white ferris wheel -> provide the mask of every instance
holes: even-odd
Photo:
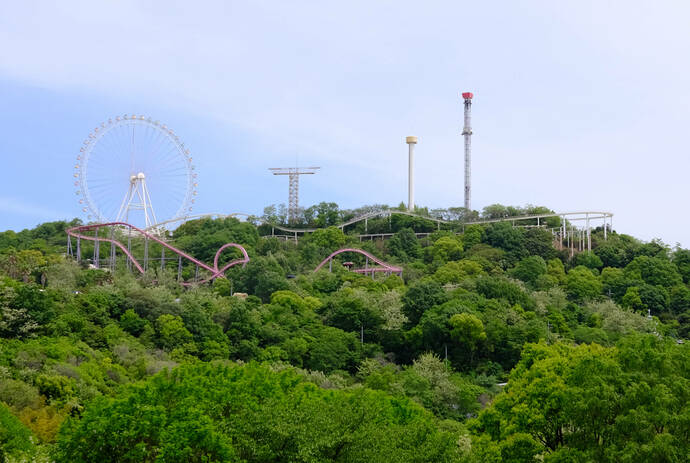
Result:
[[[104,122],[90,133],[80,150],[75,167],[74,183],[80,204],[89,221],[107,222],[126,222],[141,228],[152,229],[157,223],[188,216],[195,201],[197,181],[190,152],[171,129],[165,125],[144,116],[124,115]]]

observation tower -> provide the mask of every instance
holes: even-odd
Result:
[[[418,141],[418,136],[406,136],[406,142],[408,146],[408,211],[413,212],[414,210],[414,148]]]
[[[464,101],[464,125],[462,133],[464,137],[464,207],[467,212],[471,211],[471,138],[472,134],[471,123],[471,108],[473,96],[473,93],[469,92],[463,92],[462,97]]]

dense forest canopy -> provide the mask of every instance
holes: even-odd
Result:
[[[66,254],[66,229],[80,222],[50,222],[29,230],[0,232],[0,461],[118,462],[578,462],[687,461],[690,453],[690,348],[686,342],[690,329],[690,251],[655,241],[645,243],[615,231],[592,230],[592,252],[563,250],[549,229],[561,225],[558,216],[520,228],[508,222],[462,226],[461,221],[550,213],[547,208],[491,205],[479,214],[459,208],[439,210],[416,209],[418,214],[449,221],[441,226],[422,217],[398,215],[368,219],[365,232],[386,234],[386,239],[362,240],[363,222],[342,230],[337,225],[365,213],[390,209],[381,205],[345,211],[330,202],[302,210],[296,228],[318,228],[294,241],[271,236],[271,224],[285,224],[285,208],[269,206],[260,219],[201,219],[185,223],[167,236],[171,244],[208,263],[223,244],[233,241],[247,248],[251,261],[244,267],[234,267],[212,283],[183,288],[170,268],[151,266],[144,276],[129,272],[123,258],[113,271],[96,268],[86,258],[78,263]],[[364,264],[364,257],[353,253],[336,256],[331,269],[313,270],[330,253],[344,247],[359,248],[403,269],[402,275],[362,275],[349,269]]]

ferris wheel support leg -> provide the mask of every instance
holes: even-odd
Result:
[[[116,217],[115,221],[121,221],[128,222],[128,209],[125,208],[131,203],[131,198],[133,194],[133,183],[130,181],[130,185],[126,194],[121,204],[120,208]],[[131,234],[131,228],[130,231]]]
[[[150,196],[148,188],[145,182],[142,182],[142,187],[144,198],[144,202],[145,216],[148,223],[149,219],[151,222],[149,225],[147,222],[147,227],[158,223],[153,207]],[[146,209],[146,208],[150,209],[150,216]]]

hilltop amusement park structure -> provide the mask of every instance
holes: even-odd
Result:
[[[176,269],[179,283],[186,286],[204,283],[223,276],[229,268],[249,263],[247,251],[240,244],[228,243],[218,248],[212,264],[205,263],[170,244],[167,232],[187,221],[203,218],[248,218],[246,213],[219,213],[197,214],[192,213],[197,194],[197,176],[190,151],[171,128],[148,117],[140,115],[124,115],[110,119],[96,127],[85,140],[78,153],[73,177],[79,204],[89,224],[67,229],[68,253],[79,261],[88,260],[93,267],[115,269],[118,256],[125,259],[127,268],[143,274],[155,265],[161,269]],[[612,213],[597,211],[565,212],[504,217],[487,220],[451,221],[414,214],[414,150],[419,137],[409,136],[404,139],[408,147],[408,195],[407,210],[387,209],[376,210],[336,225],[342,230],[357,224],[364,224],[364,233],[357,234],[360,241],[388,239],[393,233],[368,233],[368,220],[401,214],[427,221],[439,230],[443,228],[461,233],[467,225],[507,221],[514,226],[534,226],[550,229],[555,245],[572,253],[591,250],[591,232],[594,225],[603,225],[604,239],[612,228]],[[302,168],[270,168],[273,175],[289,175],[289,225],[270,223],[264,229],[270,229],[270,237],[298,241],[300,237],[317,229],[294,226],[298,204],[298,183],[300,175],[317,173],[318,167]],[[330,271],[334,257],[344,253],[361,254],[365,259],[364,267],[350,270],[359,273],[374,276],[381,273],[402,275],[402,268],[387,263],[361,249],[343,248],[325,257],[315,272],[328,265]],[[471,212],[471,109],[473,93],[465,92],[461,94],[464,105],[464,209]],[[233,250],[240,256],[220,265],[222,253]],[[82,241],[91,243],[92,258],[87,257],[83,251]],[[161,256],[153,256],[150,252],[154,243]],[[418,238],[430,233],[417,233]]]

